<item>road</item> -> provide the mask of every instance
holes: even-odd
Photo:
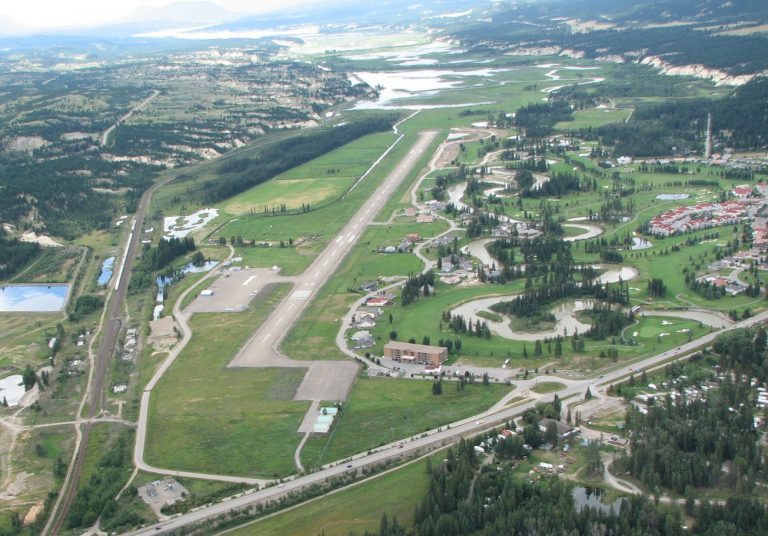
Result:
[[[122,123],[127,120],[135,113],[147,105],[160,94],[160,91],[156,90],[151,95],[128,112],[122,116],[112,125],[102,132],[99,138],[99,143],[100,147],[104,147],[107,145],[109,136],[114,129]]]
[[[540,397],[509,407],[498,404],[485,412],[429,432],[423,437],[407,438],[379,448],[374,451],[353,456],[349,462],[326,466],[318,472],[292,479],[280,487],[271,487],[188,513],[178,517],[132,532],[136,535],[157,534],[191,525],[206,519],[255,504],[267,499],[274,500],[288,492],[297,490],[348,471],[347,463],[351,463],[356,468],[399,458],[452,443],[460,438],[474,435],[521,415],[541,401]],[[749,319],[741,321],[729,327],[680,346],[674,350],[662,353],[605,374],[597,381],[587,379],[579,381],[573,380],[568,381],[565,388],[557,393],[562,400],[572,396],[576,400],[580,399],[587,387],[601,389],[635,372],[655,366],[665,361],[686,356],[696,349],[709,344],[718,336],[730,330],[752,326],[768,320],[768,310]],[[518,383],[518,390],[531,385],[534,380]],[[557,377],[551,380],[565,382]],[[542,382],[548,378],[537,378]]]

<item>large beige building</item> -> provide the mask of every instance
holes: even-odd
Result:
[[[396,361],[403,361],[424,364],[429,364],[438,365],[447,359],[448,352],[447,348],[443,347],[425,345],[393,341],[388,343],[384,347],[384,356],[392,359]]]

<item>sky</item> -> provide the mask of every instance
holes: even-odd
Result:
[[[139,6],[161,6],[173,3],[177,0],[31,0],[11,1],[0,1],[0,19],[11,19],[31,28],[50,28],[91,26],[107,22],[112,22],[132,13]],[[310,3],[317,0],[214,0],[216,4],[231,11],[248,14],[268,12],[291,6]]]

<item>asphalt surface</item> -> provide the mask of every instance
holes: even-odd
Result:
[[[423,156],[437,135],[434,130],[420,133],[419,139],[374,193],[360,208],[341,231],[303,274],[288,279],[294,283],[293,289],[230,362],[229,367],[308,367],[308,372],[298,389],[295,400],[344,400],[357,374],[357,364],[349,361],[293,361],[278,351],[280,343],[311,302],[317,292],[336,271],[362,234]]]
[[[351,461],[325,467],[320,471],[293,479],[278,487],[274,486],[187,513],[183,515],[130,533],[136,535],[159,534],[172,530],[179,529],[225,513],[252,505],[268,499],[274,500],[290,491],[297,491],[307,486],[364,466],[404,457],[417,452],[438,448],[456,441],[460,438],[474,435],[521,415],[543,400],[539,398],[509,407],[505,407],[498,404],[488,411],[430,432],[423,437],[408,438],[382,447],[370,453],[365,453],[352,457]],[[725,329],[711,333],[697,340],[684,344],[679,347],[605,374],[597,380],[568,381],[565,388],[556,394],[562,399],[572,396],[579,397],[585,393],[587,387],[601,389],[637,371],[653,367],[668,360],[683,357],[702,347],[710,344],[721,334],[734,329],[748,327],[768,320],[768,310],[749,319],[741,321]],[[532,379],[527,382],[517,382],[519,391],[525,384],[530,386]],[[557,382],[563,379],[551,378]],[[542,382],[546,378],[537,378]]]

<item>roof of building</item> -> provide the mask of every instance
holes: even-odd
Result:
[[[570,432],[573,429],[567,424],[557,420],[545,418],[540,420],[539,423],[539,427],[546,429],[550,422],[554,422],[559,435],[564,435]]]
[[[444,350],[447,351],[447,347],[442,347],[403,342],[395,341],[391,341],[385,345],[385,348],[397,350],[408,350],[416,352],[431,353],[436,353]]]

